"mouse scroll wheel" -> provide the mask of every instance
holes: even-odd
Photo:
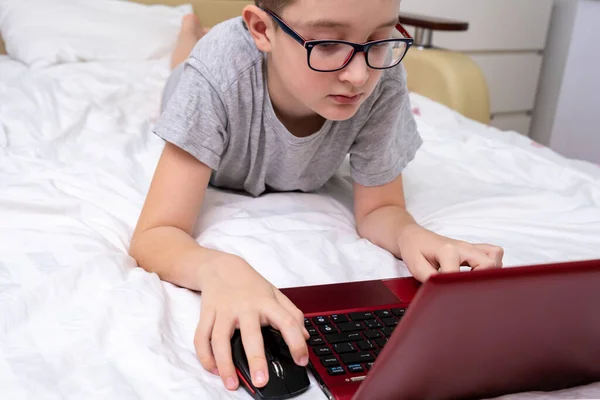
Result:
[[[265,349],[265,354],[268,361],[270,361],[274,359],[274,358],[271,352],[267,349]]]
[[[278,378],[282,379],[284,374],[284,370],[279,361],[271,361],[271,363],[273,367],[275,373]]]

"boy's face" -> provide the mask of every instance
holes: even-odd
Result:
[[[367,66],[364,53],[358,53],[344,69],[333,72],[317,72],[308,67],[306,49],[281,29],[277,29],[271,39],[271,65],[280,80],[280,84],[291,104],[316,113],[329,120],[345,120],[351,118],[357,111],[362,103],[370,96],[382,74],[382,70],[371,69]],[[358,43],[391,38],[396,24],[399,10],[400,0],[299,0],[284,9],[280,16],[286,23],[306,40],[342,40]]]

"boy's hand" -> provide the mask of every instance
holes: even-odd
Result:
[[[421,282],[426,281],[433,274],[460,271],[460,266],[467,265],[474,269],[480,269],[501,268],[504,252],[501,247],[485,244],[473,244],[444,237],[434,233],[416,224],[409,224],[401,230],[398,240],[398,245],[403,259],[412,275]]]
[[[258,387],[264,387],[268,380],[268,370],[260,327],[269,324],[280,331],[297,365],[305,366],[308,362],[308,351],[306,343],[309,335],[304,326],[304,315],[293,303],[242,259],[236,256],[226,255],[217,260],[213,260],[210,265],[204,265],[201,273],[202,301],[200,319],[194,339],[194,343],[199,360],[205,369],[221,377],[228,390],[235,390],[238,386],[238,379],[233,362],[230,340],[235,329],[240,329],[243,344],[249,363],[253,384]]]

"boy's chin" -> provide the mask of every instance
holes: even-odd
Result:
[[[315,110],[320,115],[324,118],[328,120],[335,121],[342,121],[347,120],[351,118],[355,115],[359,108],[361,104],[353,104],[351,105],[327,105],[320,107],[320,110]]]

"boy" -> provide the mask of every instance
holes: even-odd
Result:
[[[419,226],[406,210],[401,173],[421,144],[411,112],[401,60],[408,46],[396,28],[400,0],[263,0],[245,8],[242,17],[220,23],[196,44],[201,28],[186,20],[174,62],[175,66],[195,47],[185,63],[177,66],[165,90],[165,108],[154,131],[167,142],[156,171],[129,250],[140,266],[159,275],[161,279],[202,293],[201,314],[194,342],[199,359],[205,369],[219,375],[227,389],[236,390],[238,381],[231,357],[230,339],[234,329],[240,328],[254,383],[258,388],[266,385],[268,377],[260,326],[269,324],[280,330],[297,364],[307,365],[308,353],[302,312],[240,257],[199,246],[191,235],[208,185],[244,190],[256,197],[266,191],[316,190],[334,175],[349,152],[351,163],[358,234],[403,259],[414,276],[422,282],[434,273],[456,271],[465,263],[476,269],[502,267],[502,248],[483,244],[471,244],[442,237]],[[339,40],[331,42],[309,42],[313,40]]]

